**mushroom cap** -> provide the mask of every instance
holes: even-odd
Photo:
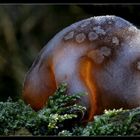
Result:
[[[139,66],[140,50],[140,45],[139,47],[140,39],[140,31],[134,25],[120,17],[107,15],[108,16],[101,16],[93,17],[79,21],[65,28],[54,36],[45,46],[40,52],[27,74],[25,79],[24,86],[23,94],[25,100],[29,103],[35,108],[36,106],[41,108],[45,103],[50,95],[52,95],[58,85],[62,82],[68,82],[68,94],[75,94],[79,92],[85,92],[89,95],[82,97],[79,103],[87,107],[88,113],[88,120],[93,119],[93,116],[97,114],[102,113],[104,109],[119,108],[123,107],[126,108],[130,108],[135,107],[140,105],[140,90],[139,86],[140,82]]]

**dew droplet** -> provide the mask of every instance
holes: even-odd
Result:
[[[75,40],[76,38],[76,42],[81,43],[86,39],[86,37],[84,33],[79,33],[81,34],[76,35]]]
[[[98,35],[94,32],[89,32],[88,37],[89,40],[92,41],[97,39],[98,37]]]

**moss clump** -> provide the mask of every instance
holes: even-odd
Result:
[[[25,103],[21,100],[17,101],[19,102],[13,102],[10,98],[6,101],[8,102],[0,102],[0,125],[1,123],[0,128],[0,135],[8,135],[12,133],[14,133],[14,131],[19,129],[24,126],[25,126],[26,122],[31,118],[34,116],[36,116],[36,112],[33,111],[30,107],[30,106],[23,104]]]
[[[94,117],[94,121],[93,122],[89,122],[85,127],[80,126],[76,126],[71,133],[72,133],[73,137],[74,135],[83,136],[137,136],[135,135],[139,136],[140,134],[140,107],[129,110],[117,109],[109,110],[105,110],[104,114],[97,116]],[[68,132],[66,133],[61,133],[61,135],[66,134],[67,136]]]
[[[49,98],[48,102],[45,107],[41,111],[35,112],[30,106],[25,104],[21,99],[15,102],[13,102],[10,98],[5,102],[0,102],[0,135],[11,136],[15,135],[35,136],[51,136],[49,135],[58,136],[106,136],[126,136],[140,135],[140,107],[129,110],[118,109],[110,110],[105,110],[104,114],[100,115],[94,117],[94,121],[89,123],[85,126],[82,125],[81,120],[86,112],[86,108],[78,104],[77,101],[80,100],[81,96],[86,95],[82,93],[75,94],[70,96],[67,95],[67,84],[63,83],[58,87],[54,95]]]
[[[34,111],[30,106],[25,104],[21,99],[16,102],[13,102],[10,98],[5,102],[0,102],[0,130],[0,135],[16,135],[18,131],[22,128],[25,128],[22,130],[27,130],[33,135],[39,135],[37,136],[46,135],[56,135],[61,131],[64,129],[69,130],[75,125],[78,120],[80,115],[82,114],[83,115],[86,110],[86,108],[80,105],[76,104],[76,102],[81,99],[80,98],[83,94],[84,93],[80,93],[70,96],[66,95],[67,89],[67,85],[66,83],[62,83],[58,88],[54,94],[54,95],[49,98],[48,102],[45,107],[41,110],[37,112]],[[23,131],[22,134],[23,136]]]

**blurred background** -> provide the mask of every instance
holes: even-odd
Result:
[[[64,28],[77,21],[94,16],[107,15],[114,15],[119,16],[129,21],[138,27],[140,26],[140,5],[112,5],[104,4],[106,5],[101,4],[79,5],[75,4],[69,5],[52,5],[54,4],[34,5],[25,4],[23,5],[0,5],[0,101],[6,101],[9,96],[14,100],[16,100],[21,97],[23,83],[25,75],[33,62],[35,58],[43,47],[53,36]]]

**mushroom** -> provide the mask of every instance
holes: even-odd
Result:
[[[92,121],[95,115],[101,114],[105,109],[130,108],[136,107],[140,105],[140,73],[134,69],[139,69],[139,62],[137,63],[138,65],[132,68],[132,64],[136,62],[140,57],[140,48],[139,44],[140,40],[140,30],[130,23],[122,18],[115,16],[98,16],[82,20],[71,25],[67,27],[54,36],[41,51],[26,75],[23,88],[23,92],[22,96],[26,103],[30,104],[33,109],[38,110],[44,107],[48,99],[55,91],[58,85],[62,82],[68,83],[68,94],[75,94],[79,92],[85,92],[89,94],[81,98],[79,103],[87,107],[87,112],[82,119],[84,121]]]

